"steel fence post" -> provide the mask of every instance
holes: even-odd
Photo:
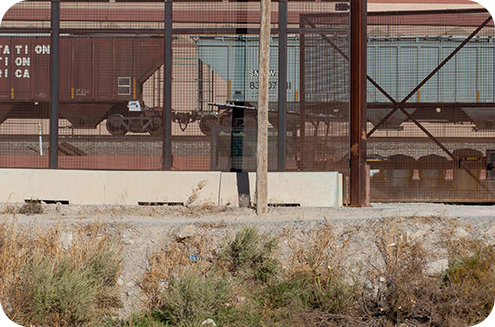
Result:
[[[278,79],[278,156],[277,165],[278,171],[284,171],[286,164],[286,145],[287,123],[287,0],[279,0],[279,47],[278,70],[279,74]]]
[[[350,59],[350,79],[351,83],[350,88],[350,181],[350,202],[351,206],[361,207],[366,205],[369,201],[366,192],[366,143],[367,103],[367,68],[366,64],[367,46],[367,0],[351,0],[350,23],[351,30]]]
[[[172,166],[171,143],[171,125],[172,103],[172,75],[173,61],[172,38],[172,10],[173,12],[172,0],[165,0],[164,17],[164,26],[165,30],[164,37],[164,78],[163,101],[162,123],[163,125],[162,143],[163,141],[162,166],[162,170],[171,170]]]
[[[51,52],[50,50],[51,57],[51,102],[49,119],[50,123],[49,169],[58,169],[58,154],[59,106],[59,62],[60,40],[60,0],[51,0]]]

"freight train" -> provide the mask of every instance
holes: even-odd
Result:
[[[476,37],[467,44],[403,106],[418,121],[454,123],[473,123],[474,130],[495,130],[495,36]],[[305,121],[348,121],[349,83],[349,65],[343,53],[348,56],[348,40],[346,36],[322,37],[318,35],[304,36],[303,48],[300,37],[289,38],[287,50],[288,55],[287,104],[289,122],[298,123],[301,106],[305,107]],[[441,36],[401,37],[368,37],[367,74],[399,103],[407,95],[466,39],[461,37]],[[202,37],[197,40],[198,55],[202,62],[210,66],[228,85],[228,93],[224,103],[211,103],[218,108],[218,121],[210,119],[213,123],[222,125],[230,120],[221,118],[230,114],[234,107],[247,108],[245,120],[253,121],[256,116],[258,81],[258,39],[253,37]],[[368,120],[376,126],[393,108],[393,104],[369,81],[367,90]],[[278,38],[272,38],[270,54],[269,102],[270,122],[277,125],[278,73]],[[381,125],[380,129],[400,130],[407,117],[401,112],[397,112]],[[336,45],[342,53],[336,50]]]
[[[105,119],[108,131],[114,135],[122,135],[129,132],[157,134],[161,133],[162,120],[160,110],[146,108],[142,100],[143,84],[163,65],[163,38],[128,36],[98,36],[62,36],[60,43],[59,83],[60,103],[59,107],[60,117],[68,120],[74,128],[88,129],[94,128]],[[44,35],[33,36],[13,35],[1,35],[0,40],[0,124],[9,118],[49,118],[49,111],[51,71],[50,38]]]
[[[163,66],[163,38],[147,36],[107,36],[62,36],[60,50],[60,117],[69,120],[73,128],[95,128],[106,119],[106,126],[111,135],[123,135],[128,132],[162,134],[162,108],[147,108],[143,98],[143,84]],[[495,37],[483,36],[472,40],[405,104],[405,108],[416,120],[455,123],[470,122],[476,130],[495,130]],[[319,35],[304,36],[304,44],[299,36],[288,38],[288,58],[287,103],[289,128],[297,128],[302,111],[306,121],[326,122],[348,120],[349,83],[348,62],[329,42],[347,52],[348,40],[346,34],[323,38]],[[222,37],[194,37],[197,57],[223,80],[228,89],[224,100],[209,103],[211,111],[192,108],[188,114],[173,112],[173,120],[184,125],[197,120],[203,133],[208,135],[214,125],[232,126],[232,112],[236,107],[245,109],[244,126],[255,126],[257,109],[258,39],[252,36],[226,36]],[[48,118],[50,97],[50,38],[45,35],[5,35],[0,35],[0,124],[9,118]],[[431,37],[401,37],[370,37],[368,41],[368,75],[399,102],[465,39],[447,36]],[[274,36],[271,41],[270,60],[270,123],[277,126],[278,72],[278,39]],[[368,88],[368,120],[376,126],[394,106],[370,82]],[[399,130],[407,117],[398,111],[380,128]]]

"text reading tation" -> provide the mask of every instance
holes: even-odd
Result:
[[[9,78],[12,70],[14,78],[30,78],[31,55],[50,55],[50,45],[37,45],[32,48],[28,45],[0,45],[0,78]]]

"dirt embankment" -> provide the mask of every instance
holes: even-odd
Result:
[[[257,216],[253,210],[232,208],[138,207],[109,207],[44,205],[40,214],[15,214],[20,226],[35,225],[60,228],[62,246],[70,247],[72,240],[72,230],[83,224],[98,223],[105,225],[105,231],[120,236],[122,241],[124,266],[122,277],[117,280],[124,306],[120,313],[122,318],[140,309],[146,300],[141,291],[140,283],[149,266],[150,254],[176,242],[198,239],[202,241],[183,248],[187,257],[194,262],[207,248],[213,250],[220,247],[244,225],[256,225],[261,232],[267,231],[278,239],[277,257],[285,267],[291,265],[298,249],[327,242],[328,246],[325,250],[332,262],[325,262],[331,270],[338,266],[354,274],[363,283],[374,284],[372,277],[364,267],[379,267],[383,262],[377,237],[381,230],[390,234],[382,239],[390,243],[383,245],[393,247],[398,238],[421,243],[430,254],[427,265],[430,274],[434,274],[446,269],[449,263],[447,259],[449,250],[439,243],[447,236],[452,240],[479,239],[488,244],[495,244],[495,206],[459,206],[428,204],[375,204],[370,208],[349,208],[335,209],[313,208],[271,208],[267,215]],[[14,214],[11,206],[4,205],[1,209],[6,220],[11,219]]]

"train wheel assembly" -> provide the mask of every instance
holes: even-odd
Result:
[[[223,113],[219,118],[219,122],[220,126],[225,127],[231,127],[232,125],[232,114],[230,113]]]
[[[154,115],[152,123],[149,128],[148,131],[150,135],[155,136],[159,136],[163,134],[163,122],[161,117],[155,116]]]
[[[200,129],[202,133],[210,137],[213,126],[218,125],[218,120],[217,116],[213,115],[206,115],[201,117],[199,124]]]
[[[106,125],[107,130],[110,134],[118,136],[122,136],[126,134],[127,130],[124,124],[123,123],[123,116],[119,114],[115,114],[110,116],[107,120]]]

